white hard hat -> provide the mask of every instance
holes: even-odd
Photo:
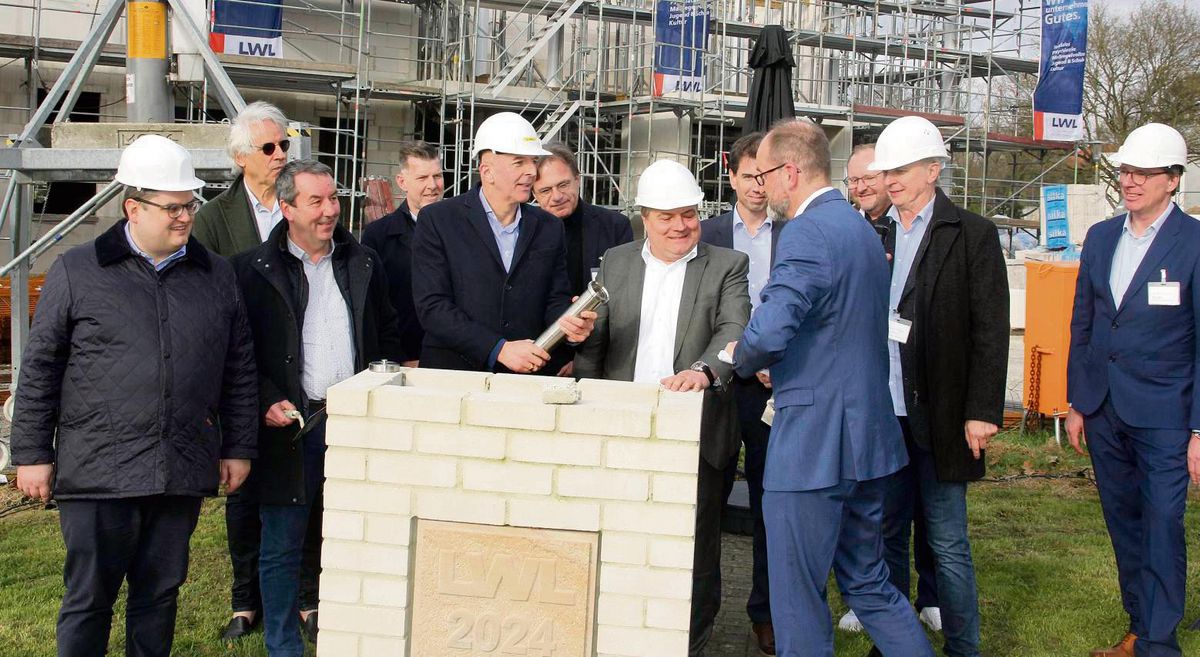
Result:
[[[645,208],[665,210],[698,205],[704,200],[704,194],[690,170],[674,160],[665,159],[654,162],[643,171],[638,181],[635,205]]]
[[[906,116],[897,119],[884,128],[875,145],[875,159],[867,168],[872,171],[884,171],[893,170],[929,158],[950,159],[941,133],[933,123],[924,118],[916,116]]]
[[[196,177],[189,152],[174,141],[158,135],[143,135],[127,146],[121,155],[115,178],[116,182],[135,188],[159,191],[186,191],[197,190],[205,186],[205,182]]]
[[[1117,153],[1107,156],[1116,166],[1124,165],[1148,169],[1175,166],[1187,166],[1187,147],[1183,136],[1175,129],[1167,125],[1159,123],[1149,123],[1131,131]]]
[[[533,126],[518,114],[511,112],[502,112],[489,117],[481,123],[475,135],[472,157],[486,150],[512,155],[535,156],[545,156],[551,154],[542,147],[542,142]]]

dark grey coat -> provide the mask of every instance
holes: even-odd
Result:
[[[119,498],[159,494],[203,496],[217,494],[220,458],[255,458],[258,402],[254,356],[246,312],[232,267],[190,238],[186,256],[159,272],[129,248],[122,220],[94,241],[71,249],[52,266],[44,285],[21,366],[12,436],[13,460],[16,465],[53,463],[56,467],[53,495],[58,499]]]

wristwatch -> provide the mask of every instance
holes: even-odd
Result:
[[[710,386],[714,388],[721,388],[721,383],[719,379],[708,365],[703,361],[698,360],[690,366],[690,370],[703,373],[708,379]]]

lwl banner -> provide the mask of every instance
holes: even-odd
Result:
[[[683,92],[701,92],[703,88],[704,69],[703,56],[706,50],[710,15],[707,0],[658,0],[655,19],[655,35],[654,96]]]
[[[210,45],[215,52],[225,54],[283,58],[281,0],[214,0],[213,23],[210,35]]]
[[[1039,79],[1033,98],[1034,120],[1034,138],[1062,141],[1075,141],[1083,138],[1084,132],[1082,111],[1084,75],[1087,49],[1088,0],[1045,0],[1042,7],[1042,28]]]

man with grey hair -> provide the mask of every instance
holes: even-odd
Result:
[[[196,216],[193,235],[209,249],[226,258],[260,245],[283,218],[275,187],[276,179],[286,161],[290,143],[286,133],[288,121],[280,109],[266,102],[256,101],[246,106],[232,121],[227,148],[239,174],[227,190],[202,207]],[[233,574],[231,590],[232,616],[220,634],[221,639],[228,641],[242,637],[255,629],[261,619],[258,566],[260,526],[258,505],[241,494],[232,494],[226,500],[226,524],[228,545]],[[320,534],[307,538],[302,583],[301,614],[305,621],[318,604],[319,546]],[[305,623],[310,637],[315,635],[315,624]]]
[[[238,175],[227,190],[205,205],[197,215],[193,235],[209,249],[227,258],[261,244],[282,217],[275,190],[276,177],[286,162],[291,142],[287,135],[288,120],[278,107],[258,100],[246,106],[232,121],[227,148]]]
[[[271,657],[300,657],[304,651],[297,614],[303,541],[315,522],[319,522],[325,451],[325,402],[327,389],[380,359],[400,360],[401,349],[395,314],[388,299],[386,279],[377,253],[359,244],[338,221],[341,212],[331,168],[309,159],[285,164],[277,179],[277,191],[284,218],[261,246],[234,257],[233,262],[247,305],[259,374],[259,456],[244,493],[260,504],[261,532],[260,576],[266,648]],[[315,625],[316,611],[310,613],[307,624]]]

